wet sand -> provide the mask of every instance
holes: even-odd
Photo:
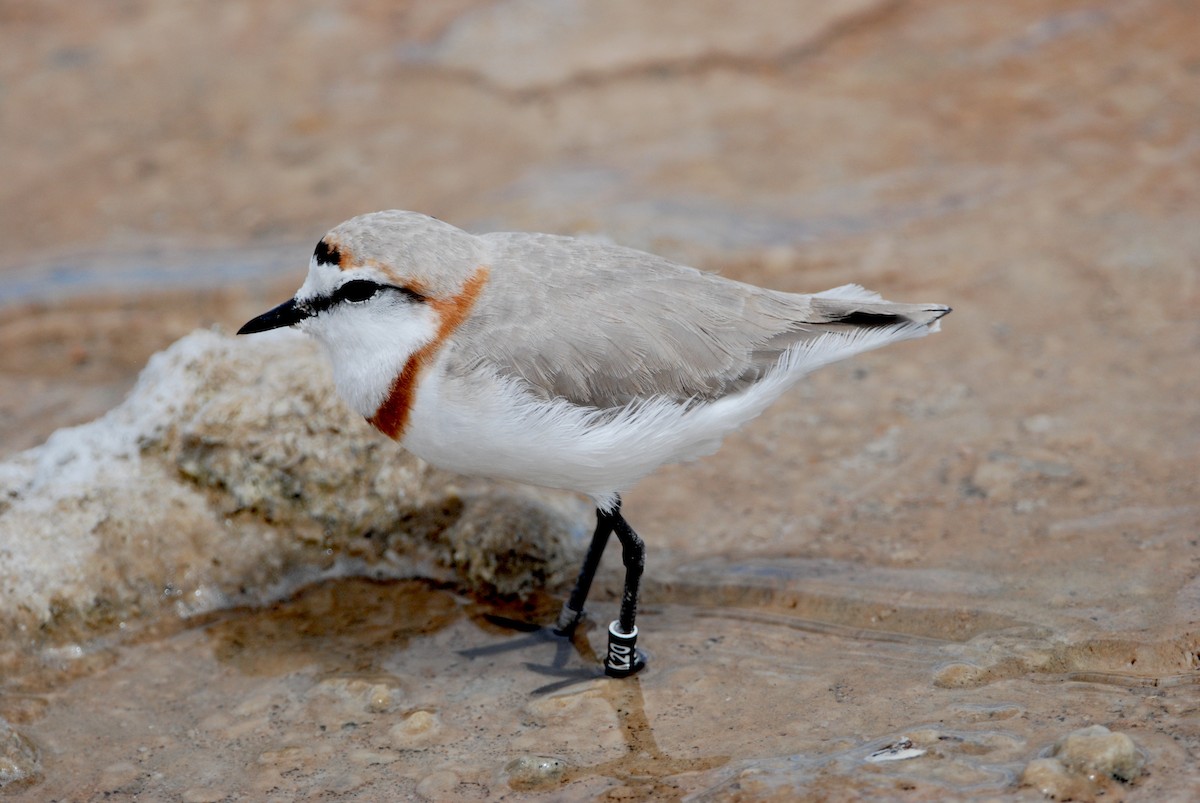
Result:
[[[417,207],[467,227],[596,232],[750,282],[811,292],[854,280],[896,299],[951,303],[942,333],[822,370],[703,462],[662,470],[625,496],[625,513],[649,544],[646,607],[639,621],[652,664],[632,682],[598,679],[594,654],[620,593],[617,555],[609,555],[591,609],[598,626],[571,646],[503,624],[552,619],[561,586],[519,606],[430,581],[325,580],[277,603],[180,620],[160,610],[95,633],[9,633],[0,713],[16,730],[3,755],[36,768],[14,799],[517,799],[991,798],[1041,800],[1021,774],[1070,732],[1096,724],[1130,736],[1146,763],[1138,778],[1059,779],[1059,798],[1180,799],[1200,785],[1200,493],[1200,282],[1194,177],[1200,174],[1200,51],[1188,3],[1011,3],[982,15],[950,2],[832,4],[788,26],[774,9],[718,26],[698,11],[673,26],[646,9],[616,25],[597,12],[566,21],[556,40],[519,4],[371,8],[339,14],[281,4],[199,20],[187,10],[131,3],[118,19],[66,4],[52,12],[0,5],[8,46],[0,57],[3,277],[13,282],[0,317],[0,438],[6,458],[116,405],[150,355],[198,327],[235,326],[293,292],[312,242],[341,218],[372,208]],[[670,32],[605,49],[588,44],[644,25]],[[146,275],[187,273],[182,286],[158,286]],[[210,59],[210,42],[227,42],[229,59]]]

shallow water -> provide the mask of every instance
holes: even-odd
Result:
[[[521,623],[551,621],[559,603],[549,596],[516,608],[472,600],[429,582],[338,579],[312,585],[271,608],[222,611],[167,631],[130,637],[115,645],[48,652],[44,669],[7,686],[0,709],[37,746],[43,776],[14,800],[164,797],[187,800],[296,800],[332,794],[341,799],[495,799],[515,793],[552,798],[660,799],[687,796],[877,795],[916,800],[1009,793],[1029,759],[1100,707],[1120,720],[1159,772],[1194,774],[1164,720],[1195,709],[1196,675],[1150,656],[1133,672],[1108,672],[1128,645],[1094,643],[1074,663],[987,674],[987,668],[1068,644],[1044,623],[969,605],[967,578],[913,571],[906,593],[873,593],[872,586],[902,583],[902,572],[879,573],[826,561],[716,566],[712,560],[649,586],[640,624],[651,665],[632,681],[609,680],[598,671],[603,627],[590,627],[571,643]],[[617,576],[609,572],[592,607],[599,618],[614,614]]]

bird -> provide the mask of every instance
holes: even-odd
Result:
[[[663,464],[689,461],[716,451],[724,436],[750,421],[811,370],[868,350],[936,331],[949,306],[890,302],[854,283],[812,294],[782,292],[740,282],[596,238],[515,232],[474,234],[416,211],[388,210],[355,216],[325,233],[312,252],[306,278],[294,297],[244,324],[240,336],[291,326],[316,338],[329,356],[335,388],[347,404],[379,431],[431,465],[464,475],[502,479],[581,493],[595,505],[596,526],[576,582],[554,625],[556,634],[570,637],[585,616],[584,605],[610,534],[620,541],[625,574],[619,617],[609,625],[603,673],[626,678],[646,666],[636,623],[639,586],[645,563],[645,544],[623,516],[620,495]]]

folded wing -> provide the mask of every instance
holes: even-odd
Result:
[[[814,367],[880,345],[926,334],[949,309],[941,305],[891,303],[853,284],[814,295],[788,294],[763,289],[675,264],[656,256],[616,246],[549,235],[507,234],[485,235],[494,256],[489,283],[473,315],[456,336],[449,370],[470,371],[487,368],[502,376],[522,379],[535,394],[604,410],[655,397],[681,402],[710,401],[740,392],[780,368],[801,374]]]

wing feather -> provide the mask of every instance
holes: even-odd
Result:
[[[651,254],[602,243],[548,235],[505,233],[482,236],[491,249],[491,278],[471,318],[456,334],[448,369],[465,372],[488,369],[503,377],[521,379],[538,395],[601,409],[620,407],[641,399],[664,398],[681,403],[722,398],[758,381],[777,366],[786,351],[826,335],[852,337],[858,329],[891,326],[911,332],[913,323],[929,324],[947,310],[939,305],[894,305],[853,284],[812,296],[767,290],[682,266]]]

